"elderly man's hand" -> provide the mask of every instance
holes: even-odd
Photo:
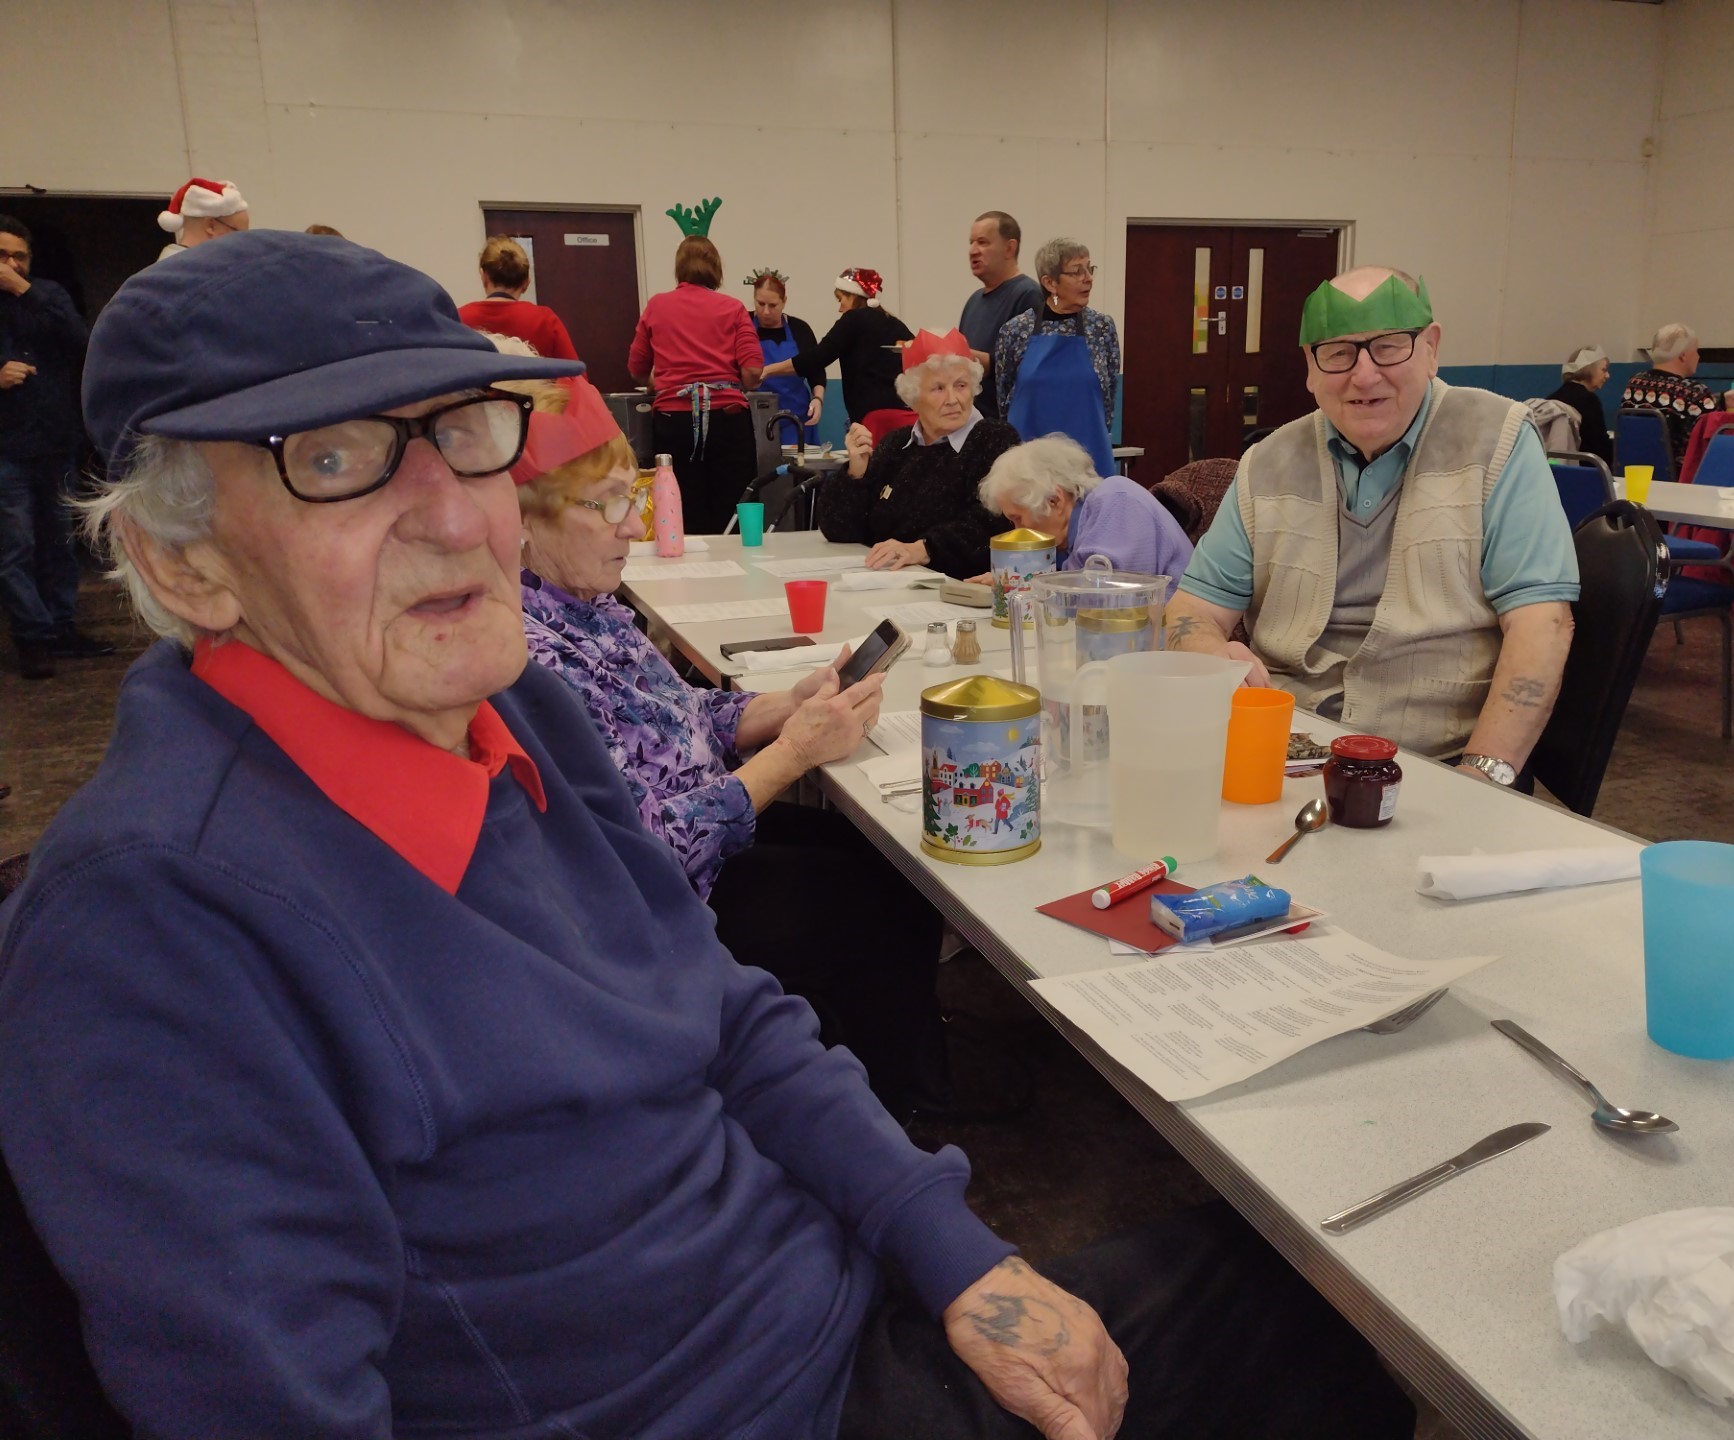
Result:
[[[899,569],[909,565],[924,565],[930,557],[924,541],[908,542],[885,540],[873,546],[867,558],[867,568],[875,570]]]
[[[1014,1255],[1002,1261],[951,1303],[942,1316],[949,1342],[1003,1408],[1038,1427],[1047,1440],[1112,1440],[1120,1425],[1127,1397],[1127,1367],[1123,1356],[1090,1306],[1040,1276]]]
[[[0,390],[14,388],[36,373],[36,367],[21,361],[6,361],[0,368]]]
[[[870,676],[839,694],[836,670],[827,668],[815,693],[801,703],[785,724],[776,742],[786,747],[805,770],[848,757],[860,746],[866,731],[879,717],[884,679],[883,673]]]
[[[1246,687],[1270,688],[1270,677],[1267,669],[1252,650],[1242,642],[1230,641],[1226,647],[1227,658],[1250,662],[1251,667],[1242,683]]]

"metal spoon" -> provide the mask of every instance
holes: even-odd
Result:
[[[1295,819],[1295,833],[1267,857],[1267,863],[1278,863],[1304,834],[1323,828],[1328,820],[1327,806],[1324,798],[1315,798],[1302,807]]]
[[[1595,1123],[1613,1131],[1645,1135],[1671,1133],[1679,1128],[1673,1121],[1652,1112],[1626,1109],[1611,1104],[1591,1081],[1568,1062],[1516,1023],[1508,1020],[1490,1021],[1494,1028],[1527,1050],[1546,1065],[1574,1082],[1592,1098],[1596,1106],[1591,1116]]]

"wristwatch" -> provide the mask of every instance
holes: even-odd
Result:
[[[1477,770],[1494,783],[1504,787],[1513,786],[1518,775],[1517,769],[1507,761],[1493,756],[1464,753],[1461,757],[1460,764]]]

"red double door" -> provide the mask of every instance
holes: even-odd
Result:
[[[1338,271],[1339,231],[1334,228],[1192,226],[1128,224],[1125,314],[1122,441],[1147,451],[1138,466],[1140,480],[1152,481],[1195,459],[1238,456],[1246,433],[1295,419],[1313,409],[1298,334],[1304,297]]]

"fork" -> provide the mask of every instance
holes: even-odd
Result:
[[[1381,1019],[1361,1028],[1368,1033],[1379,1035],[1388,1035],[1400,1032],[1411,1024],[1445,996],[1447,989],[1440,989],[1429,993],[1409,1005]]]

